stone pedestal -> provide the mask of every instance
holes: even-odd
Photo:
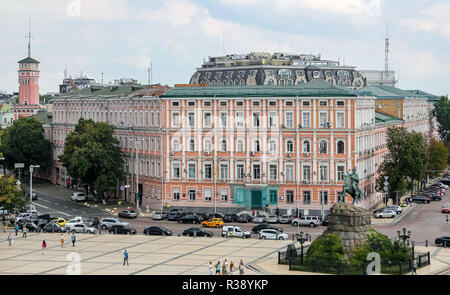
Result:
[[[371,215],[368,210],[348,204],[339,203],[334,206],[331,214],[330,221],[327,228],[322,235],[323,238],[330,234],[333,234],[339,237],[348,257],[352,252],[357,247],[364,245],[368,233],[371,228]]]

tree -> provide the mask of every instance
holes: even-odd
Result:
[[[431,138],[427,151],[429,159],[428,168],[430,176],[435,176],[440,175],[443,170],[445,170],[448,161],[449,153],[447,148],[443,142],[435,140],[434,138]]]
[[[109,191],[115,188],[117,179],[122,176],[122,152],[120,151],[119,142],[114,136],[114,126],[107,123],[88,120],[81,118],[76,126],[74,131],[67,136],[65,145],[64,152],[59,159],[63,166],[67,168],[69,175],[79,183],[85,186],[87,193],[90,191],[96,196],[94,190],[102,197]]]
[[[314,240],[311,244],[308,250],[307,255],[307,260],[314,261],[320,263],[336,265],[344,261],[345,252],[344,248],[341,243],[339,237],[333,234],[330,234],[325,237],[320,237]]]
[[[384,185],[384,176],[388,176],[389,188],[389,196],[395,200],[397,192],[403,193],[407,187],[406,178],[410,183],[411,192],[413,192],[413,188],[414,181],[420,181],[425,178],[428,163],[427,144],[425,140],[421,134],[416,132],[408,132],[404,127],[392,127],[387,130],[387,147],[389,151],[385,156],[383,163],[380,166],[379,171],[381,176],[377,179],[377,189],[382,192]]]
[[[40,165],[42,170],[48,166],[50,158],[50,142],[44,138],[44,130],[41,123],[32,117],[22,118],[14,121],[13,125],[7,128],[1,139],[1,143],[0,150],[3,154],[5,166],[9,169],[14,169],[14,163],[25,163],[25,171],[28,171],[29,165]]]
[[[17,184],[16,186],[17,180],[12,176],[10,177],[0,177],[0,206],[10,211],[15,208],[19,210],[23,208],[29,203],[29,199],[25,195],[23,190],[18,189]]]
[[[438,130],[441,135],[441,138],[445,141],[450,141],[450,102],[447,96],[441,96],[439,100],[434,105],[435,107],[432,112],[432,115],[435,116],[438,123]]]

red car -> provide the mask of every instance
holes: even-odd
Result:
[[[445,204],[442,208],[442,213],[450,213],[450,204],[446,203],[448,204]]]

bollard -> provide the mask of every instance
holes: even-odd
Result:
[[[197,235],[197,232],[195,231],[193,233],[195,239]]]
[[[425,243],[425,247],[428,247],[428,240],[426,240]]]

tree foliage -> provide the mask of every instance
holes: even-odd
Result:
[[[344,261],[345,252],[344,248],[341,243],[339,237],[333,234],[330,234],[325,237],[320,237],[314,240],[311,244],[308,250],[307,255],[307,259],[313,261],[321,263],[332,264],[336,264],[340,263]]]
[[[447,148],[443,142],[435,140],[433,137],[430,141],[427,151],[429,159],[428,168],[430,176],[436,176],[442,174],[442,171],[445,170],[448,161],[449,153]]]
[[[439,100],[434,105],[435,107],[432,112],[433,116],[435,116],[438,123],[438,130],[441,135],[441,138],[445,141],[450,141],[450,102],[447,96],[441,96]]]
[[[420,133],[414,132],[408,132],[404,127],[392,127],[387,130],[387,147],[389,151],[385,156],[384,160],[379,169],[380,176],[377,181],[377,189],[383,191],[384,176],[388,176],[389,188],[390,197],[394,198],[396,190],[403,193],[407,186],[406,179],[411,183],[415,181],[420,181],[425,178],[428,162],[427,144],[424,138]]]
[[[64,151],[59,160],[68,170],[69,175],[79,183],[86,186],[91,191],[95,190],[102,197],[105,193],[112,190],[116,187],[117,178],[121,177],[122,173],[122,154],[119,146],[119,142],[114,136],[114,126],[107,123],[88,120],[81,118],[76,126],[74,131],[67,136]]]
[[[19,189],[16,185],[17,180],[13,176],[9,177],[5,177],[1,176],[0,179],[0,206],[10,211],[15,208],[19,210],[23,208],[29,203],[29,199],[25,196],[24,191]]]
[[[13,125],[6,129],[1,139],[1,143],[0,150],[3,154],[5,166],[9,169],[14,169],[14,163],[25,163],[25,171],[28,171],[28,167],[31,165],[40,165],[43,170],[48,166],[50,158],[50,142],[44,138],[44,130],[41,123],[31,116],[26,118],[21,118],[14,121]]]

